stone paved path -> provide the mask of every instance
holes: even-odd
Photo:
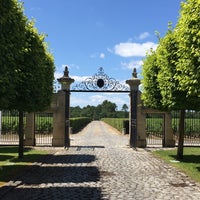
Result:
[[[94,121],[87,126],[81,133],[71,136],[71,147],[67,150],[59,148],[55,150],[55,154],[49,156],[46,160],[41,163],[37,163],[22,175],[9,182],[6,187],[10,189],[7,193],[0,195],[0,199],[7,200],[21,200],[25,199],[32,200],[41,199],[46,200],[55,199],[78,200],[96,200],[100,199],[117,200],[141,200],[145,199],[152,200],[188,200],[192,199],[196,200],[200,199],[200,185],[192,181],[185,175],[166,164],[162,161],[155,158],[148,152],[143,149],[133,150],[128,147],[128,137],[120,135],[113,129],[102,122]]]

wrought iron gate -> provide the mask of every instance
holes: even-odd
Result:
[[[43,112],[45,113],[35,113],[35,131],[34,129],[35,136],[35,140],[36,146],[41,145],[46,145],[50,146],[52,145],[53,131],[53,113],[47,113]]]
[[[164,118],[164,114],[148,114],[150,113],[146,114],[146,130],[147,142],[147,146],[151,145],[155,145],[164,146],[165,140],[164,141],[165,137],[164,124],[165,123]]]

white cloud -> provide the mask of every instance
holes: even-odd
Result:
[[[57,71],[54,73],[54,77],[55,79],[59,78],[63,76],[63,73]]]
[[[75,81],[76,82],[81,82],[87,79],[88,78],[90,77],[88,76],[71,76],[71,79],[72,77]]]
[[[68,67],[68,69],[73,69],[71,68],[79,69],[79,66],[75,64],[62,64],[62,70],[65,70],[65,67]]]
[[[129,107],[129,101],[130,101],[128,93],[127,95],[123,94],[115,93],[117,94],[111,93],[98,94],[84,93],[74,93],[72,92],[70,97],[71,97],[70,103],[71,101],[71,106],[77,106],[84,107],[88,105],[92,106],[96,106],[100,104],[105,100],[107,100],[111,102],[116,104],[118,108],[118,110],[122,110],[121,109],[123,105],[123,104],[127,104]]]
[[[91,97],[89,98],[91,103],[96,105],[100,104],[106,99],[104,95],[100,95],[96,94],[98,95],[89,96]]]
[[[90,58],[99,58],[104,59],[105,58],[105,54],[103,53],[96,53],[98,52],[92,54],[91,53]]]
[[[88,102],[88,98],[83,94],[79,93],[80,94],[76,93],[71,93],[70,98],[70,106],[74,107],[77,106],[83,107],[89,104]]]
[[[118,110],[120,110],[123,104],[127,104],[129,107],[129,95],[122,94],[104,93],[106,94],[99,95],[99,94],[91,96],[90,99],[91,102],[95,105],[101,104],[104,100],[107,100],[111,102],[116,104],[118,108]]]
[[[143,63],[143,61],[141,60],[137,60],[135,61],[131,61],[127,63],[126,62],[122,62],[121,65],[125,68],[131,69],[136,68],[137,69],[141,67]]]
[[[127,42],[126,43],[122,43],[115,45],[114,50],[115,54],[119,55],[123,57],[128,57],[141,56],[141,57],[145,56],[147,51],[151,49],[151,48],[155,50],[157,46],[157,44],[152,42],[141,43],[137,43]]]
[[[105,54],[104,53],[100,53],[99,57],[103,59],[105,58]]]
[[[142,40],[150,36],[151,35],[147,32],[143,32],[145,33],[141,33],[138,38],[138,39]]]

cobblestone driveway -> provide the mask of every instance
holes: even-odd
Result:
[[[144,200],[142,199],[155,200],[159,199],[162,200],[187,200],[192,199],[196,200],[200,199],[200,185],[195,183],[182,173],[169,166],[162,161],[155,158],[148,152],[143,149],[133,150],[128,147],[128,137],[117,134],[112,128],[102,122],[94,121],[85,128],[81,133],[71,136],[71,147],[67,150],[59,148],[55,149],[55,153],[49,156],[46,160],[41,163],[37,163],[23,174],[8,183],[3,189],[10,189],[5,194],[0,189],[0,199],[9,200],[21,200],[26,199],[31,200],[46,199],[91,200],[105,199],[116,200]]]

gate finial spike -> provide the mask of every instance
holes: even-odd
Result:
[[[133,70],[132,76],[133,78],[137,78],[137,72],[135,67]]]
[[[65,66],[64,77],[69,77],[69,71],[67,66]]]

